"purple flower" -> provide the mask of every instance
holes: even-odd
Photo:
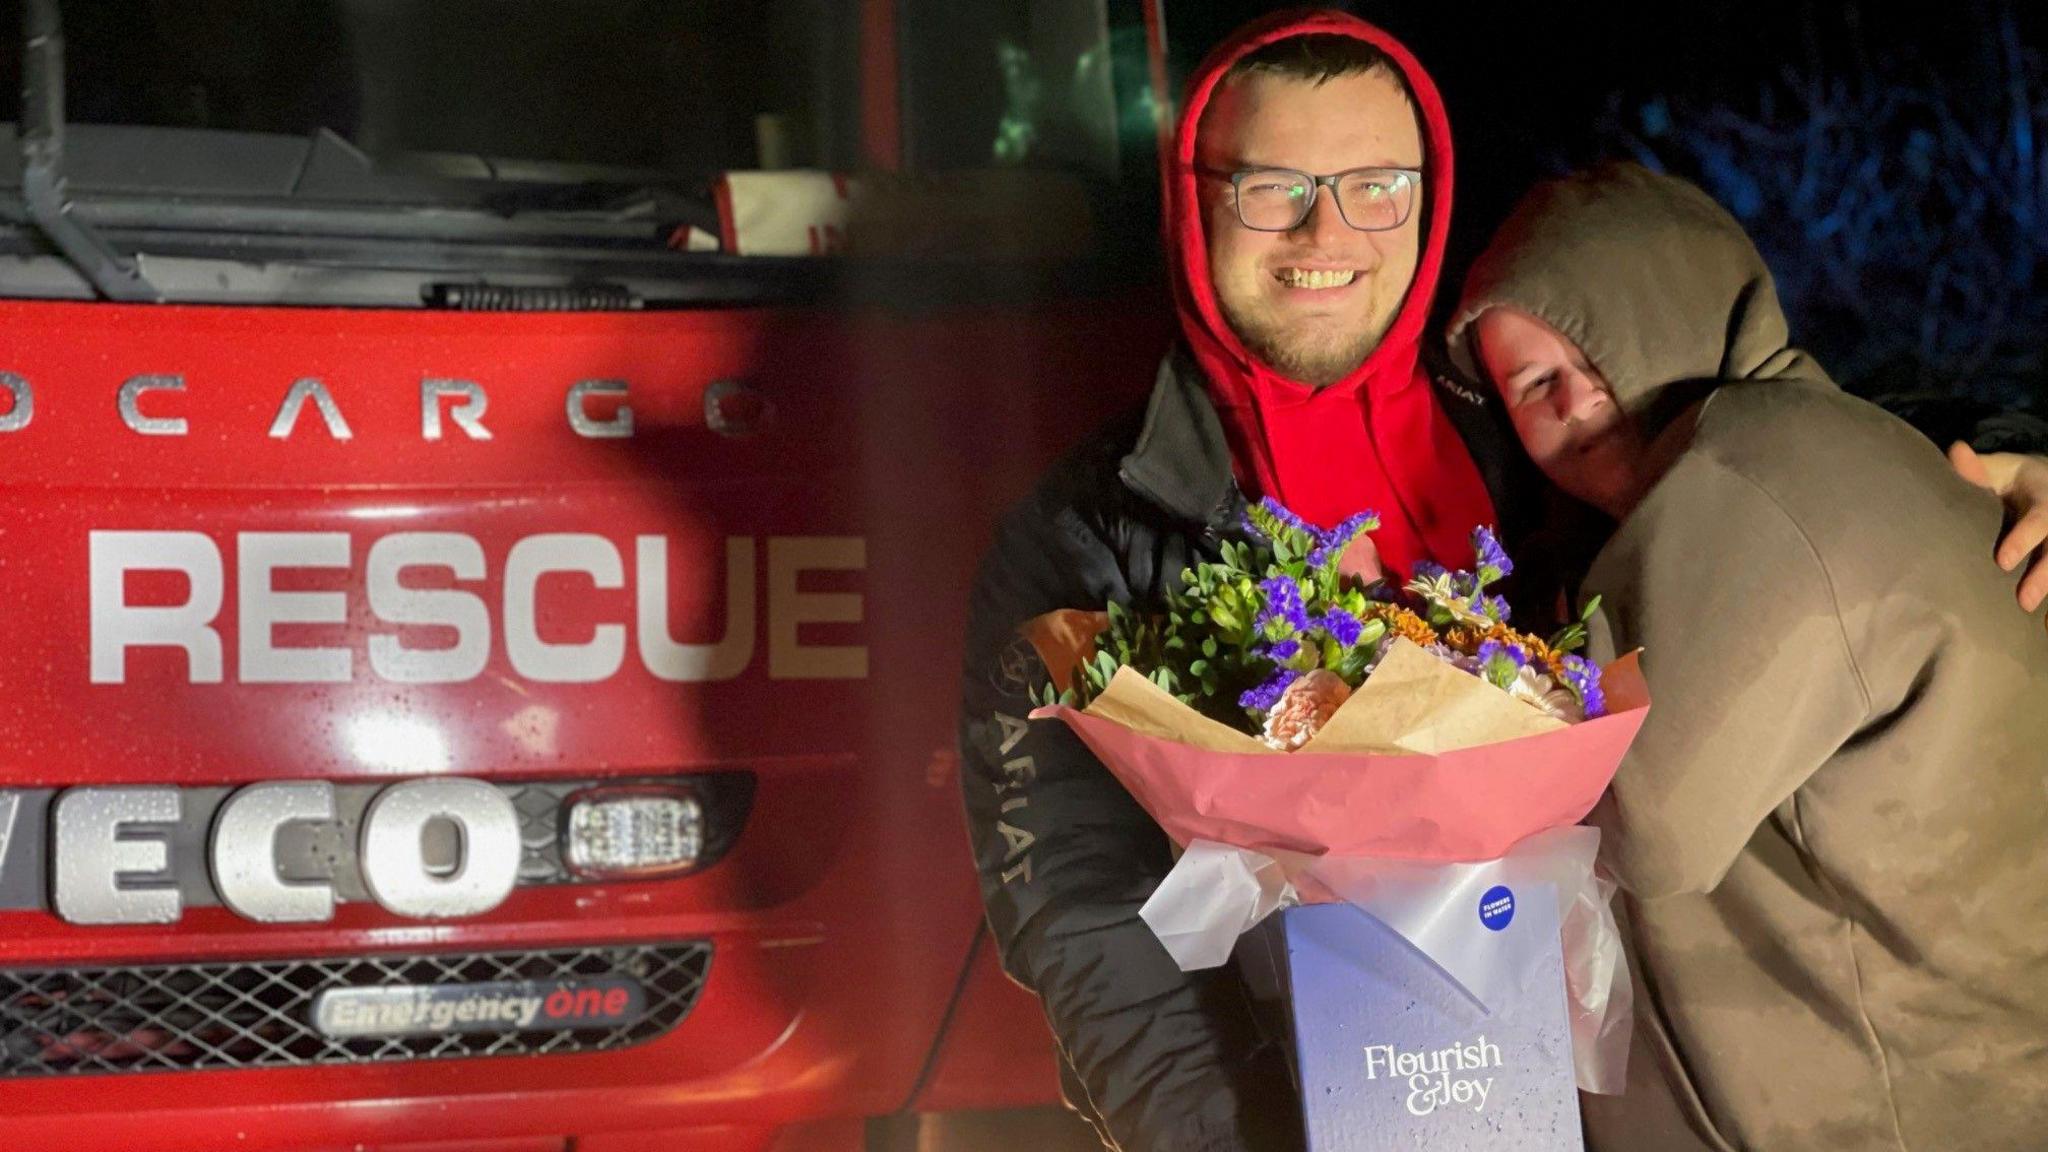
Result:
[[[1480,676],[1500,688],[1507,689],[1511,687],[1521,672],[1530,663],[1527,651],[1517,643],[1489,640],[1481,644],[1476,654],[1477,671]]]
[[[1261,498],[1253,508],[1269,516],[1283,528],[1293,530],[1313,539],[1320,535],[1315,528],[1272,498]],[[1258,524],[1256,518],[1251,514],[1253,509],[1248,508],[1243,523],[1247,534],[1270,543],[1275,542]]]
[[[1498,572],[1498,578],[1504,578],[1514,572],[1514,565],[1489,526],[1481,526],[1474,529],[1471,538],[1477,558],[1476,565],[1479,569],[1491,568]]]
[[[1318,546],[1310,556],[1309,562],[1312,567],[1320,568],[1337,559],[1361,533],[1372,531],[1380,525],[1377,513],[1371,510],[1366,510],[1349,517],[1327,532],[1315,531],[1314,535],[1319,542]]]
[[[1341,646],[1349,648],[1357,644],[1362,634],[1363,624],[1357,617],[1342,609],[1334,608],[1325,612],[1317,622],[1322,629]]]
[[[1496,661],[1503,661],[1511,665],[1513,670],[1517,672],[1529,663],[1528,653],[1521,645],[1491,638],[1481,644],[1476,654],[1476,658],[1482,666],[1493,667]]]
[[[1291,669],[1281,668],[1263,683],[1242,693],[1238,701],[1240,706],[1250,711],[1262,714],[1269,712],[1276,706],[1287,689],[1301,674]]]
[[[1606,714],[1607,707],[1601,682],[1601,669],[1589,659],[1574,654],[1563,657],[1563,677],[1567,685],[1579,696],[1586,719],[1592,719]]]
[[[1440,642],[1426,646],[1425,651],[1446,663],[1461,670],[1474,675],[1479,675],[1479,665],[1476,657],[1466,655]]]
[[[1263,581],[1257,586],[1266,599],[1266,607],[1257,617],[1256,626],[1261,629],[1276,620],[1285,621],[1295,632],[1306,631],[1311,625],[1301,598],[1300,589],[1292,578],[1285,576],[1273,576]]]
[[[1489,596],[1481,595],[1478,599],[1476,607],[1481,614],[1502,623],[1508,623],[1512,612],[1505,596]]]
[[[1277,664],[1282,663],[1295,657],[1301,651],[1301,645],[1298,639],[1290,637],[1279,641],[1259,646],[1257,650],[1258,654]]]
[[[1353,515],[1340,523],[1327,534],[1331,538],[1347,542],[1362,532],[1369,532],[1379,527],[1379,517],[1376,511],[1368,509]]]
[[[1440,577],[1449,574],[1449,570],[1443,565],[1430,560],[1420,560],[1413,566],[1412,577],[1418,580],[1433,582]]]

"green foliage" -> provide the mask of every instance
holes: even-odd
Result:
[[[1105,690],[1119,667],[1128,666],[1197,711],[1247,731],[1258,731],[1266,709],[1241,702],[1249,690],[1320,667],[1332,669],[1355,687],[1375,664],[1388,632],[1385,621],[1368,618],[1375,604],[1367,588],[1337,570],[1344,546],[1377,523],[1369,516],[1357,517],[1329,533],[1314,528],[1266,501],[1246,511],[1247,538],[1220,541],[1217,560],[1199,562],[1186,570],[1163,603],[1148,612],[1113,604],[1095,659],[1083,668],[1068,702],[1083,705]]]

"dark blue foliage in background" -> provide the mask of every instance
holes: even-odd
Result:
[[[1863,395],[1981,401],[2000,408],[2038,406],[2048,391],[2048,295],[2041,292],[2048,242],[2048,78],[2039,49],[2028,43],[2014,5],[1992,1],[1973,6],[1983,33],[1970,47],[1935,58],[1894,42],[1873,44],[1860,38],[1852,7],[1832,52],[1777,66],[1746,92],[1611,90],[1587,140],[1557,139],[1550,166],[1561,169],[1601,157],[1626,157],[1695,180],[1740,218],[1771,266],[1798,342],[1812,350],[1840,382]]]

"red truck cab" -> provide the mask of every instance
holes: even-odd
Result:
[[[946,1146],[937,1114],[1045,1107],[1057,1099],[1052,1045],[1034,1000],[1002,978],[987,940],[958,801],[953,726],[967,588],[995,518],[1064,445],[1142,396],[1167,335],[1154,250],[1156,15],[1134,1],[780,0],[760,5],[171,3],[26,2],[21,112],[0,167],[0,605],[9,617],[0,711],[0,1145],[23,1149],[784,1149]],[[810,255],[755,217],[808,170],[867,189],[842,216],[814,220]]]

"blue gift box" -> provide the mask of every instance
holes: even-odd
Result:
[[[1284,1011],[1311,1152],[1361,1152],[1365,1150],[1582,1149],[1556,892],[1549,884],[1487,889],[1473,907],[1443,910],[1470,922],[1453,928],[1454,947],[1476,949],[1489,974],[1486,1003],[1392,929],[1352,904],[1319,904],[1286,909],[1241,938],[1235,958],[1270,1017]]]

